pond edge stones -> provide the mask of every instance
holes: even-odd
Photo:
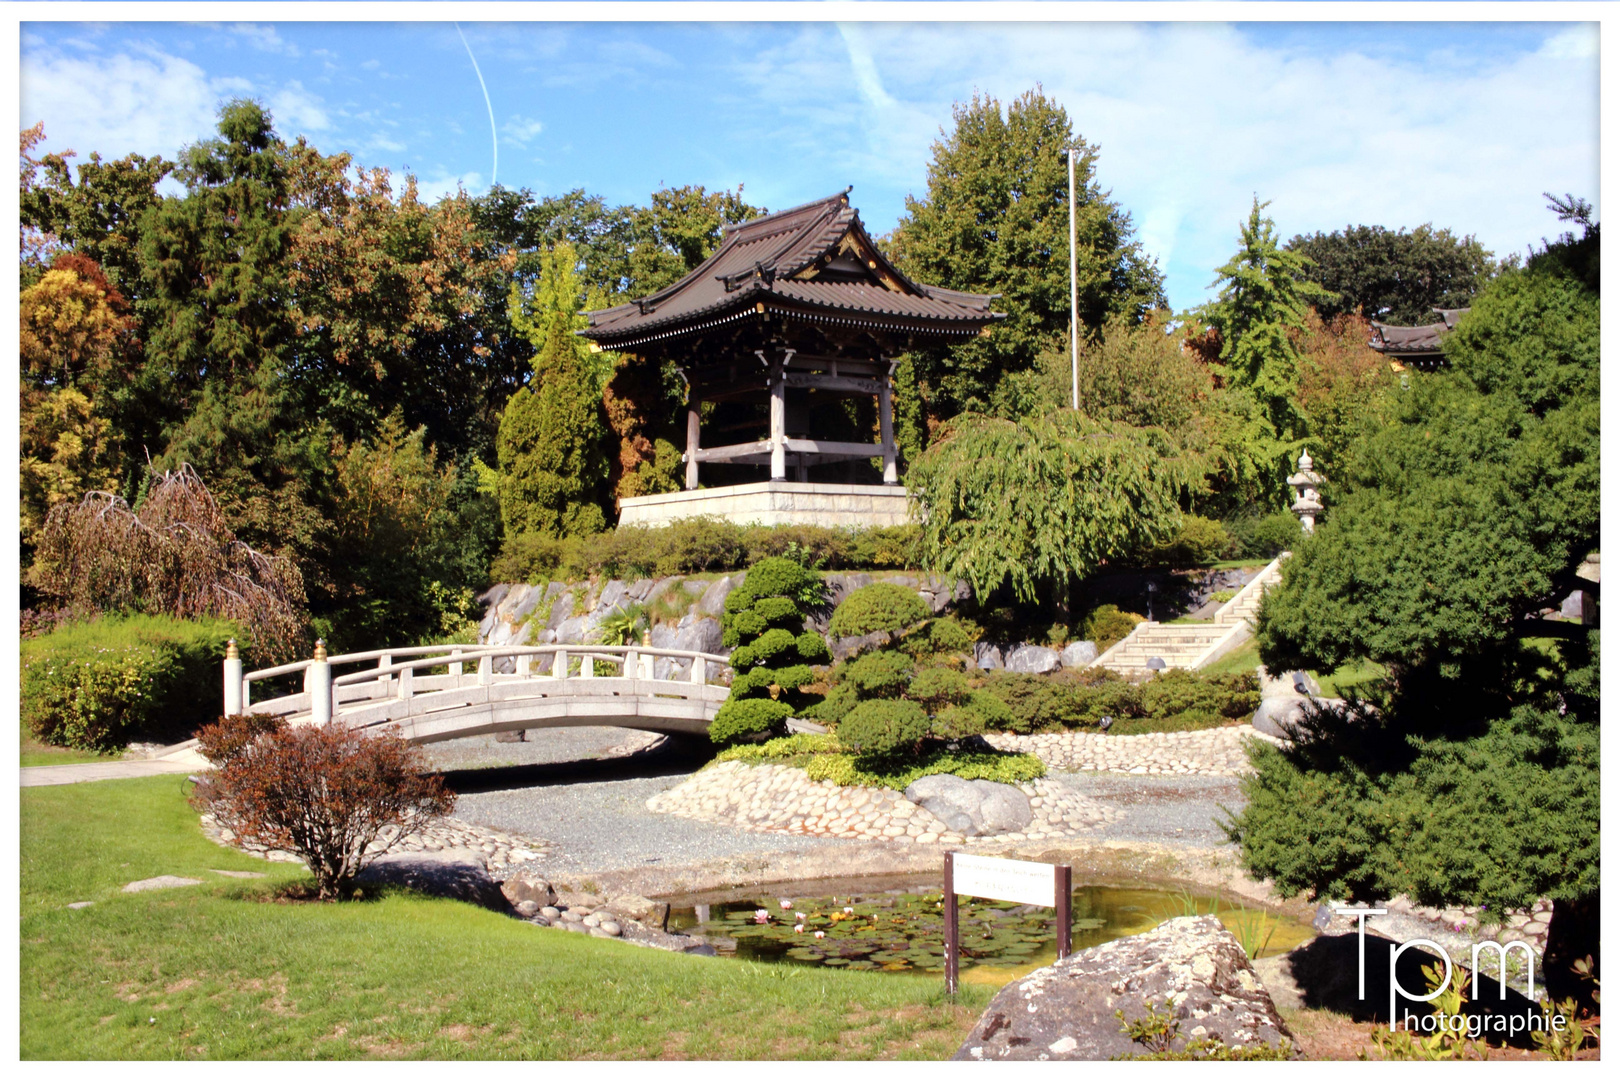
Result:
[[[1120,1009],[1128,1022],[1146,1017],[1149,1004],[1168,1009],[1180,1026],[1172,1050],[1182,1050],[1187,1042],[1214,1037],[1233,1047],[1277,1046],[1284,1037],[1294,1040],[1236,938],[1213,915],[1170,919],[1148,932],[1111,941],[1080,952],[1007,985],[994,998],[952,1060],[1100,1060],[1144,1056],[1148,1050],[1130,1039],[1115,1012]]]

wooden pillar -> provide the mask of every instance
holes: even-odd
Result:
[[[689,400],[687,408],[686,455],[685,490],[695,490],[698,486],[698,467],[700,403],[689,389]]]
[[[893,435],[892,396],[889,378],[885,376],[881,379],[879,389],[879,414],[883,467],[883,482],[887,485],[898,484],[897,457]]]
[[[771,481],[786,480],[785,421],[785,376],[783,364],[774,364],[770,370],[770,439],[771,453],[770,476]]]

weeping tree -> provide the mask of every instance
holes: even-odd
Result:
[[[303,583],[297,568],[286,558],[267,556],[236,539],[210,493],[189,464],[157,475],[138,511],[117,495],[98,491],[52,509],[40,531],[30,583],[79,617],[119,611],[189,618],[209,616],[230,620],[245,628],[251,655],[268,660],[290,657],[300,651],[307,618]]]
[[[1180,498],[1200,474],[1196,464],[1163,430],[1091,420],[1068,409],[1015,422],[967,413],[943,425],[935,441],[908,472],[907,487],[917,496],[923,561],[934,571],[969,583],[981,598],[1006,585],[1023,604],[1069,591],[1070,583],[1089,574],[1104,560],[1149,547],[1174,535],[1181,526]]]

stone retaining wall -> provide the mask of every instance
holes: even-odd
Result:
[[[895,790],[857,786],[841,787],[828,781],[811,781],[802,769],[777,765],[750,765],[732,760],[704,770],[681,784],[648,800],[647,806],[654,811],[756,831],[921,844],[972,844],[1073,837],[1122,817],[1123,813],[1043,779],[1017,786],[1029,797],[1035,820],[1026,831],[968,838],[950,831],[939,819]]]
[[[1142,775],[1183,775],[1236,776],[1250,771],[1244,746],[1249,739],[1258,739],[1280,746],[1282,741],[1243,724],[1192,731],[1133,735],[1110,735],[1088,732],[1070,732],[1030,735],[987,735],[986,740],[997,749],[1036,755],[1048,768],[1063,771],[1108,771]]]

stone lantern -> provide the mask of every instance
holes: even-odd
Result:
[[[1313,533],[1316,518],[1324,508],[1319,498],[1319,487],[1325,479],[1313,469],[1313,462],[1307,450],[1302,452],[1298,460],[1298,472],[1288,478],[1287,483],[1296,490],[1297,496],[1290,509],[1301,519],[1302,531],[1308,535]]]

